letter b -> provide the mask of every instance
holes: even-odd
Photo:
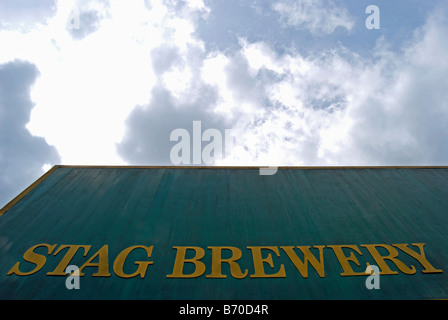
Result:
[[[177,250],[174,267],[172,274],[165,276],[168,278],[194,278],[199,277],[205,272],[206,268],[204,263],[200,261],[205,255],[205,250],[199,247],[172,247]],[[190,263],[194,265],[195,271],[190,274],[183,274],[183,268],[185,263]],[[188,259],[186,257],[186,251],[189,249],[195,251],[195,257]]]

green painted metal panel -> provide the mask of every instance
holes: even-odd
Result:
[[[259,175],[258,168],[206,168],[70,167],[60,166],[0,216],[0,298],[5,299],[345,299],[431,299],[448,298],[448,168],[280,168],[276,174],[268,176]],[[414,257],[394,246],[399,254],[396,258],[408,267],[414,266],[415,274],[406,274],[391,260],[383,260],[395,274],[380,274],[380,289],[366,289],[367,275],[341,276],[344,271],[331,245],[356,245],[361,254],[346,248],[342,250],[346,256],[353,254],[358,263],[348,262],[354,272],[363,273],[368,265],[379,265],[365,245],[370,244],[405,244],[416,253],[421,253],[415,243],[424,243],[425,259],[439,272],[423,273],[427,269]],[[45,258],[45,264],[36,272],[27,276],[8,273],[18,261],[21,272],[32,271],[37,265],[24,260],[24,252],[38,244],[55,245],[53,253],[62,245],[91,245],[86,257],[80,248],[69,263],[80,267],[101,248],[107,244],[108,277],[94,277],[98,270],[94,265],[84,267],[79,289],[66,289],[66,277],[46,275],[57,267],[68,250],[62,250],[56,255],[48,253],[46,247],[38,247],[34,252]],[[176,258],[176,246],[193,246],[203,248],[206,255],[200,260],[206,271],[196,278],[170,278]],[[243,255],[236,262],[243,272],[247,269],[247,275],[241,279],[234,278],[227,263],[221,263],[223,279],[207,277],[212,271],[212,246],[237,247]],[[319,261],[319,249],[313,246],[323,246],[324,278],[320,276],[309,262],[307,278],[302,275],[288,256],[282,246],[310,246],[310,250]],[[153,246],[151,257],[142,249],[132,250],[125,262],[123,272],[129,275],[136,271],[135,261],[152,261],[143,277],[121,278],[113,270],[114,261],[121,251],[134,245]],[[269,249],[260,249],[266,261],[260,263],[266,275],[284,270],[285,277],[269,278],[256,278],[252,246],[268,246],[277,248],[279,254]],[[195,272],[194,263],[184,263],[183,275]],[[376,247],[381,256],[389,256],[388,247]],[[223,249],[222,258],[230,258],[231,251]],[[194,251],[188,249],[186,258],[192,258]],[[99,255],[90,262],[100,263]],[[294,251],[303,260],[300,249]]]

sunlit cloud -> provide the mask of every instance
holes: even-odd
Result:
[[[16,129],[38,139],[42,155],[33,167],[39,175],[57,162],[64,164],[170,164],[170,133],[177,128],[191,130],[193,121],[201,121],[203,129],[214,128],[223,133],[231,128],[238,142],[225,159],[216,159],[215,164],[240,165],[329,165],[444,164],[448,157],[445,146],[448,97],[446,93],[448,66],[446,3],[420,5],[420,10],[407,18],[391,19],[396,2],[381,5],[382,21],[380,30],[367,30],[364,24],[366,7],[357,2],[345,4],[333,1],[285,0],[281,1],[219,2],[195,0],[181,1],[59,0],[30,3],[28,12],[18,4],[2,8],[0,19],[5,12],[18,19],[3,19],[0,25],[0,67],[20,61],[36,72],[23,93],[28,95],[26,121]],[[0,110],[4,114],[14,114],[10,104],[4,102]],[[5,142],[3,148],[12,146],[11,138]],[[5,179],[11,179],[11,173],[3,172]],[[12,75],[19,80],[21,73]]]

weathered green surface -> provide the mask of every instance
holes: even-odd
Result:
[[[63,167],[58,169],[0,217],[0,299],[287,299],[429,299],[448,298],[448,169],[410,168],[281,169],[273,176],[259,176],[258,169],[192,168],[89,168]],[[377,264],[363,244],[396,244],[407,243],[415,252],[419,252],[411,243],[423,243],[427,260],[443,273],[422,274],[423,267],[414,259],[400,251],[399,259],[408,266],[415,265],[416,273],[412,275],[402,274],[390,260],[386,262],[398,275],[380,275],[380,290],[368,290],[365,285],[366,276],[341,276],[342,269],[333,251],[327,246],[324,250],[325,277],[321,279],[312,267],[308,266],[308,278],[303,278],[283,251],[277,256],[271,251],[265,251],[264,256],[272,254],[274,269],[264,263],[265,273],[275,273],[283,263],[286,274],[286,278],[250,278],[254,270],[251,251],[246,246],[358,245],[363,256],[354,253],[360,264],[350,263],[355,272],[364,272],[367,263]],[[66,251],[54,256],[45,254],[45,247],[35,251],[47,257],[45,267],[30,276],[5,275],[20,260],[22,271],[31,271],[35,265],[23,261],[22,255],[29,247],[42,243],[53,244],[92,245],[86,258],[79,250],[70,263],[80,266],[104,245],[108,245],[109,277],[92,277],[98,268],[90,267],[84,268],[85,276],[80,278],[80,290],[67,290],[64,276],[47,276],[59,263]],[[172,272],[176,253],[172,246],[197,246],[205,249],[206,272],[201,277],[190,279],[173,279],[165,277]],[[249,275],[243,279],[233,279],[227,264],[222,263],[222,273],[228,276],[224,279],[205,278],[211,271],[211,252],[207,246],[233,246],[242,250],[242,257],[238,262],[242,269],[247,269]],[[129,256],[125,269],[129,274],[137,270],[133,262],[150,260],[154,263],[148,267],[145,278],[124,279],[115,275],[112,267],[115,257],[124,249],[134,245],[154,246],[151,258],[137,250]],[[192,264],[185,265],[184,273],[193,273]],[[318,250],[311,248],[312,252],[318,257]]]

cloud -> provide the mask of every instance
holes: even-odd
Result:
[[[80,0],[72,1],[58,0],[54,14],[45,23],[27,33],[12,30],[0,32],[0,64],[18,58],[29,61],[39,68],[41,75],[29,93],[36,104],[27,127],[32,134],[45,137],[48,142],[56,147],[64,164],[125,164],[124,160],[117,153],[116,144],[123,140],[127,129],[125,120],[137,106],[144,106],[153,103],[161,87],[166,87],[177,105],[189,106],[202,98],[194,94],[208,94],[209,89],[199,82],[190,86],[191,78],[199,71],[192,66],[202,63],[198,60],[203,54],[203,43],[194,36],[196,22],[207,14],[208,10],[201,0],[181,1],[126,1]],[[74,10],[79,12],[79,29],[70,27],[70,21],[75,17]]]
[[[73,5],[59,0],[57,13],[47,24],[29,36],[14,34],[15,54],[36,64],[42,74],[32,89],[31,95],[36,104],[27,127],[34,135],[45,136],[48,142],[58,148],[63,164],[124,164],[123,160],[116,154],[115,144],[122,139],[124,131],[124,120],[136,105],[147,103],[155,79],[148,53],[158,44],[163,36],[157,25],[164,18],[158,14],[163,12],[163,7],[154,6],[151,12],[143,2],[124,2],[84,1],[80,9],[81,16],[79,34],[75,34],[76,29],[67,29],[66,24],[71,15]],[[95,11],[95,18],[91,24],[86,24],[82,14]],[[33,48],[33,42],[39,44]],[[50,116],[53,121],[48,123]]]
[[[333,1],[311,0],[285,0],[274,3],[273,8],[279,15],[281,20],[288,26],[291,26],[300,29],[305,29],[309,31],[314,35],[323,34],[330,34],[334,32],[336,28],[340,27],[350,31],[354,25],[354,19],[345,8],[338,6],[337,7]]]
[[[170,139],[171,132],[176,129],[181,128],[188,131],[192,140],[193,132],[192,127],[194,121],[201,121],[202,132],[209,128],[215,128],[223,132],[226,128],[224,120],[214,115],[210,110],[210,106],[214,105],[216,99],[216,95],[212,87],[201,85],[197,90],[197,98],[190,103],[179,103],[165,87],[155,87],[152,92],[152,100],[149,104],[135,108],[126,121],[127,125],[127,131],[123,141],[116,146],[119,153],[128,163],[136,165],[172,165],[170,158],[170,150],[178,142],[171,142]]]
[[[172,164],[170,158],[170,149],[177,143],[170,141],[170,135],[173,130],[180,128],[186,129],[192,134],[193,121],[201,121],[203,131],[209,128],[215,128],[223,132],[230,125],[225,117],[215,112],[218,94],[214,85],[203,80],[201,72],[204,62],[207,57],[203,43],[196,37],[195,32],[197,20],[209,11],[201,1],[194,1],[182,2],[168,1],[162,29],[164,37],[160,44],[151,50],[149,56],[156,79],[155,83],[150,92],[150,101],[145,104],[140,104],[131,112],[126,121],[126,129],[123,139],[117,145],[118,154],[129,164]]]
[[[413,38],[400,41],[387,30],[387,16],[382,20],[385,30],[377,33],[362,32],[353,27],[355,20],[345,8],[336,6],[335,1],[278,1],[273,4],[267,1],[244,3],[235,1],[223,4],[199,1],[131,1],[80,0],[69,3],[59,0],[53,15],[30,31],[0,30],[0,64],[19,58],[37,66],[41,75],[30,89],[31,100],[36,103],[26,128],[35,136],[41,136],[56,147],[64,164],[170,164],[170,149],[176,143],[169,140],[171,131],[181,127],[191,132],[193,120],[201,120],[203,129],[216,128],[223,134],[227,128],[237,132],[238,144],[229,158],[215,164],[268,165],[337,165],[434,164],[446,162],[444,123],[446,119],[446,58],[448,51],[443,37],[447,25],[443,14],[428,17],[427,24],[416,31]],[[80,29],[66,29],[74,4],[78,4],[80,11]],[[365,35],[370,40],[355,46],[348,40],[353,32],[357,40]],[[379,37],[375,47],[370,49],[374,37]],[[248,12],[251,19],[243,19]]]
[[[73,38],[78,40],[82,39],[88,35],[98,30],[101,18],[98,11],[92,10],[91,11],[81,12],[76,11],[76,16],[74,13],[73,18],[75,20],[70,20],[68,23],[68,29]]]
[[[43,174],[43,165],[53,165],[59,163],[60,159],[56,149],[52,146],[48,145],[44,138],[31,135],[25,127],[29,120],[33,103],[30,98],[29,92],[39,73],[36,67],[29,63],[21,61],[16,61],[0,65],[0,208]]]
[[[391,84],[378,93],[378,113],[374,115],[365,108],[364,128],[358,128],[359,133],[364,131],[371,132],[370,137],[365,137],[372,140],[368,155],[380,163],[389,162],[426,165],[431,164],[441,165],[448,163],[448,150],[445,145],[448,138],[446,126],[448,119],[448,94],[446,90],[448,83],[448,64],[445,59],[448,55],[448,46],[444,40],[448,31],[447,19],[443,15],[444,10],[429,16],[426,24],[415,32],[414,41],[405,48],[402,56],[396,55],[394,72],[389,78]],[[393,63],[389,61],[388,68]],[[360,142],[356,140],[357,146]],[[360,139],[361,135],[356,138]]]
[[[263,111],[253,118],[239,119],[237,125],[244,134],[244,146],[223,163],[243,162],[252,159],[252,163],[274,165],[445,165],[448,160],[446,144],[448,136],[445,125],[448,120],[448,96],[446,92],[448,68],[444,57],[448,57],[448,47],[443,39],[447,32],[448,25],[443,14],[428,16],[427,24],[416,31],[413,40],[403,45],[400,51],[390,51],[386,39],[379,38],[373,57],[363,57],[341,46],[305,56],[292,49],[283,55],[277,54],[263,42],[254,43],[242,42],[241,54],[249,61],[252,78],[238,77],[246,83],[237,85],[249,93],[254,79],[258,79],[258,93],[264,94],[251,102],[264,101]],[[245,70],[234,61],[235,69]],[[262,74],[271,74],[266,79]]]
[[[37,24],[45,24],[48,19],[55,13],[55,6],[56,0],[42,0],[38,1],[30,0],[18,0],[14,1],[0,1],[0,29],[17,30],[28,31],[36,27]]]
[[[448,71],[444,57],[448,56],[448,51],[443,38],[447,25],[443,19],[430,16],[427,24],[416,32],[413,41],[405,43],[398,51],[391,51],[386,38],[379,38],[372,55],[362,56],[341,45],[305,55],[291,47],[281,54],[264,41],[252,42],[240,37],[237,50],[205,52],[199,41],[189,46],[164,45],[152,51],[152,60],[160,83],[152,92],[152,102],[136,109],[127,120],[127,133],[119,148],[121,156],[131,163],[168,163],[169,150],[175,144],[169,141],[169,133],[176,128],[184,128],[191,132],[192,120],[198,120],[221,131],[232,129],[237,133],[238,145],[228,159],[218,160],[216,164],[271,165],[422,165],[446,163],[448,156],[444,148],[447,101],[445,90]],[[440,57],[436,61],[430,57]]]

